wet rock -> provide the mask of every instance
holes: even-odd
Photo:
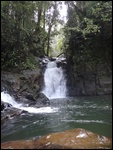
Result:
[[[34,95],[32,95],[29,93],[27,93],[26,96],[26,98],[30,100],[35,101],[35,100],[33,96]]]
[[[1,111],[3,111],[5,107],[3,103],[1,103]]]
[[[49,99],[42,93],[39,93],[38,96],[38,103],[39,101],[40,100],[42,104],[47,105],[51,104],[50,103]]]
[[[16,93],[16,95],[23,95],[24,97],[25,93],[30,93],[30,95],[34,95],[33,94],[40,91],[42,79],[42,74],[40,68],[37,69],[31,70],[24,70],[17,74],[18,73],[6,72],[2,72],[1,74],[1,78],[2,90],[3,92],[3,88],[7,89],[8,92],[13,95]],[[30,98],[31,100],[31,97]]]
[[[70,58],[70,60],[67,60],[66,70],[67,78],[67,82],[68,96],[86,95],[103,95],[112,94],[112,71],[110,71],[106,65],[107,64],[102,63],[98,63],[95,67],[92,66],[87,64],[87,63],[82,66],[78,64],[77,66],[73,66],[73,62]]]
[[[11,106],[10,104],[3,102],[1,102],[1,111],[2,111],[6,109]]]
[[[10,118],[15,117],[21,115],[21,114],[26,112],[26,111],[15,108],[11,107],[8,107],[6,110],[1,112],[1,122],[4,123],[4,121],[8,120],[6,119],[12,119]]]
[[[1,92],[6,91],[6,89],[2,84],[1,82]]]
[[[17,100],[19,103],[23,103],[23,99],[28,99],[30,102],[31,104],[31,101],[36,101],[36,98],[34,97],[35,93],[39,93],[41,87],[42,81],[42,74],[40,68],[32,70],[24,70],[17,74],[17,73],[12,72],[8,72],[2,71],[1,76],[1,83],[2,91],[4,91],[4,89],[8,89],[7,90],[9,94],[14,96],[16,102]],[[3,106],[2,104],[2,108],[3,110]],[[29,102],[28,103],[29,105]]]
[[[1,75],[1,83],[5,90],[6,88],[10,93],[15,92],[19,90],[19,86],[20,82],[19,79],[18,74],[16,74],[8,72],[2,72]]]
[[[65,71],[66,69],[66,64],[67,66],[66,58],[64,57],[60,58],[59,57],[56,61],[57,65],[57,67],[62,67]]]
[[[49,59],[50,61],[54,61],[58,58],[54,57],[50,57]]]
[[[1,144],[1,148],[4,149],[111,149],[112,147],[112,139],[101,135],[96,134],[87,130],[80,128],[76,128],[72,130],[67,130],[63,132],[49,134],[44,136],[39,139],[31,140],[21,140],[5,142]]]
[[[31,103],[30,106],[37,107],[37,108],[46,106],[50,105],[50,102],[48,98],[42,93],[37,93],[35,96],[36,102],[35,103]]]

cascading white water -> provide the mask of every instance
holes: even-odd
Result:
[[[15,98],[11,97],[5,90],[5,92],[1,92],[1,101],[11,104],[13,107],[20,108],[18,107],[22,106],[22,104],[18,104],[14,99]]]
[[[1,92],[1,101],[4,102],[5,102],[12,105],[14,107],[19,109],[24,110],[30,113],[50,113],[55,112],[59,109],[55,108],[52,108],[48,106],[48,107],[37,108],[31,107],[24,107],[23,104],[20,104],[15,101],[15,99],[6,92],[2,91],[4,92]]]
[[[43,88],[42,93],[44,93],[47,97],[51,99],[52,98],[65,98],[66,96],[66,80],[64,74],[64,73],[61,67],[58,68],[56,62],[54,61],[55,62],[51,61],[53,62],[48,62],[47,67],[44,74],[44,90]]]
[[[52,98],[65,98],[66,96],[66,80],[64,74],[64,73],[61,67],[58,68],[56,62],[48,62],[47,67],[44,74],[44,80],[45,84],[44,88],[42,92],[43,93],[49,98],[51,99]],[[6,91],[4,92],[5,91],[1,92],[1,101],[11,104],[13,107],[23,110],[27,111],[31,113],[50,113],[58,111],[58,108],[45,107],[39,108],[29,107],[25,107],[24,104],[17,103],[13,97],[9,95]]]

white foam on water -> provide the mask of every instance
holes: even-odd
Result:
[[[23,104],[20,104],[15,101],[15,99],[6,92],[2,91],[4,92],[1,92],[1,101],[11,104],[12,106],[19,109],[24,110],[30,113],[51,113],[59,111],[58,110],[58,108],[52,108],[48,106],[49,107],[34,108],[36,107],[23,107]]]

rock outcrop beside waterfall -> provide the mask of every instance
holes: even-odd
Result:
[[[112,94],[112,73],[105,64],[96,64],[98,65],[94,68],[92,68],[84,64],[84,66],[80,66],[80,67],[75,66],[75,69],[72,63],[71,65],[71,62],[67,62],[67,83],[68,95],[70,96],[85,95],[83,96],[93,95],[91,96],[98,95],[103,95]]]
[[[112,139],[101,135],[99,135],[90,131],[80,128],[76,128],[72,130],[67,130],[62,132],[56,133],[52,133],[44,136],[39,139],[31,140],[21,140],[5,142],[1,144],[1,148],[4,149],[39,149],[112,149]]]
[[[43,104],[43,101],[41,101],[41,97],[40,94],[41,96],[40,90],[42,78],[42,75],[40,70],[26,70],[25,72],[25,69],[22,73],[18,74],[10,72],[2,72],[1,77],[1,83],[3,88],[7,90],[10,94],[14,96],[15,100],[19,102],[28,103],[30,104],[30,102],[38,102],[36,103],[40,102],[39,107]],[[44,102],[44,106],[46,103],[47,102]],[[46,95],[45,98],[47,99]]]
[[[22,103],[28,106],[37,107],[35,108],[41,107],[48,106],[50,103],[48,98],[42,93],[40,93],[42,84],[43,84],[43,75],[42,71],[37,62],[37,68],[32,70],[24,70],[19,73],[16,73],[12,71],[10,72],[2,71],[1,74],[1,92],[7,90],[10,95],[13,96],[18,103]],[[2,118],[4,121],[4,118],[8,118],[7,115],[14,116],[13,114],[17,115],[10,108],[10,106],[6,108],[6,106],[9,104],[1,102],[2,114]],[[17,112],[18,112],[18,109],[13,109]],[[10,109],[10,113],[9,114],[9,109]],[[3,115],[6,114],[6,116]],[[8,111],[8,115],[7,113]]]

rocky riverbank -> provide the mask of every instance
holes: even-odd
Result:
[[[80,68],[75,70],[73,70],[71,64],[67,63],[65,58],[49,58],[45,57],[43,58],[39,58],[35,57],[36,64],[35,69],[29,70],[29,69],[18,71],[12,71],[14,70],[8,71],[2,71],[1,74],[1,91],[3,91],[7,90],[10,95],[14,97],[17,102],[25,104],[25,106],[40,107],[48,106],[50,103],[48,98],[42,93],[41,94],[41,90],[44,84],[44,80],[43,75],[46,65],[50,60],[52,61],[56,60],[58,68],[60,66],[64,69],[65,75],[67,79],[67,96],[88,95],[96,95],[111,94],[112,92],[112,82],[111,73],[106,72],[104,64],[99,64],[95,70],[92,69],[87,67],[84,71],[84,68]],[[11,106],[11,105],[2,102],[1,105],[2,116],[2,120],[4,120],[9,117],[7,116],[14,116],[17,114],[25,113],[25,111],[21,111],[15,108],[13,112]]]
[[[7,91],[15,100],[16,102],[21,103],[25,106],[28,106],[36,108],[43,107],[50,105],[50,101],[49,100],[41,91],[44,84],[44,79],[43,77],[46,65],[49,61],[53,61],[56,60],[59,68],[61,66],[65,68],[66,64],[66,59],[64,58],[58,58],[60,59],[54,58],[46,58],[48,57],[41,58],[35,57],[36,64],[35,69],[29,70],[29,69],[18,71],[13,70],[9,71],[2,71],[1,74],[1,92],[3,91]],[[13,110],[13,107],[9,104],[2,102],[1,105],[1,117],[2,122],[6,119],[7,119],[13,116],[19,115],[27,112],[14,108]]]
[[[16,102],[24,104],[26,106],[31,106],[37,108],[47,106],[50,104],[49,100],[44,94],[40,92],[43,82],[43,74],[40,66],[39,65],[39,61],[38,59],[36,68],[32,70],[23,70],[17,73],[16,73],[13,71],[8,72],[6,71],[2,71],[1,74],[1,92],[3,91],[7,91],[13,98],[14,96],[14,98]],[[18,114],[18,115],[24,112],[25,114],[25,111],[21,111],[15,108],[14,108],[10,105],[6,103],[2,102],[1,104],[2,118],[1,116],[2,121],[10,117],[14,116]]]
[[[44,136],[38,139],[32,140],[21,140],[5,142],[1,144],[1,148],[4,149],[112,149],[112,139],[89,131],[81,128],[76,128],[72,130],[67,130],[62,132],[56,133],[52,133]]]

